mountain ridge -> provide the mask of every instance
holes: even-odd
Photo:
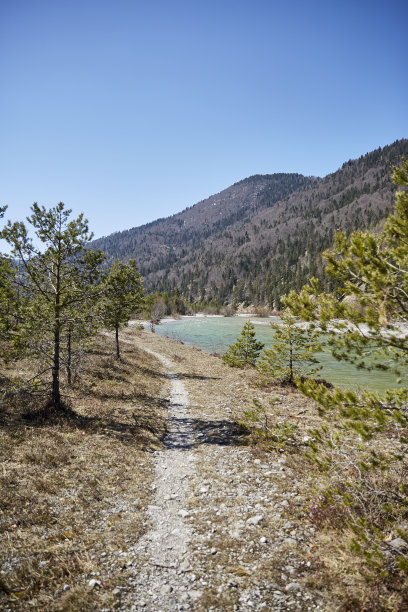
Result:
[[[335,231],[339,228],[349,231],[376,227],[390,213],[395,189],[390,180],[391,166],[398,164],[402,156],[408,156],[408,139],[402,139],[344,163],[338,170],[323,177],[308,177],[295,173],[281,173],[250,176],[176,214],[93,241],[92,246],[104,250],[109,260],[119,257],[124,260],[135,258],[144,277],[147,291],[180,291],[188,301],[215,300],[222,303],[241,302],[279,306],[280,296],[292,288],[298,289],[311,275],[322,276],[321,252],[331,245]]]

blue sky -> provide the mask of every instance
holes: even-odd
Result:
[[[321,176],[336,170],[345,161],[407,136],[407,114],[406,27],[408,12],[406,2],[366,0],[342,1],[209,0],[93,1],[0,0],[0,203],[9,205],[8,218],[22,220],[34,201],[49,208],[61,200],[76,213],[84,212],[96,237],[136,226],[178,211],[254,173],[293,172]]]

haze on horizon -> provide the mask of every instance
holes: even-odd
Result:
[[[306,3],[296,0],[289,4],[265,0],[198,3],[185,0],[145,2],[128,0],[58,3],[48,0],[0,3],[0,69],[1,97],[0,204],[10,206],[7,215],[14,220],[24,219],[32,202],[51,207],[61,200],[77,214],[84,211],[96,238],[176,213],[250,175],[283,172],[323,176],[338,169],[344,161],[407,136],[407,80],[404,73],[405,27],[408,9],[402,1],[327,2],[316,0]]]

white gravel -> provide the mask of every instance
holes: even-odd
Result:
[[[189,568],[189,544],[191,540],[192,532],[187,520],[189,515],[186,502],[186,498],[189,491],[189,479],[194,472],[195,459],[192,448],[194,441],[192,422],[189,416],[189,406],[188,395],[183,383],[173,372],[173,363],[167,358],[155,352],[145,349],[164,364],[168,372],[167,376],[171,381],[171,390],[169,401],[168,431],[164,443],[164,450],[156,452],[154,490],[152,502],[148,508],[148,515],[151,525],[150,531],[131,549],[131,554],[145,557],[145,564],[135,572],[132,587],[122,599],[120,609],[125,610],[187,610],[191,608],[190,604],[197,595],[190,591],[190,582],[187,575]]]

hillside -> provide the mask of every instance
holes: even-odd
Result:
[[[399,163],[402,156],[408,156],[408,140],[404,139],[347,162],[337,171],[323,178],[307,177],[297,174],[256,175],[243,180],[176,215],[94,241],[92,245],[105,251],[109,259],[117,257],[124,260],[135,258],[144,277],[146,290],[179,290],[189,301],[214,299],[223,302],[267,303],[279,307],[279,297],[292,288],[298,288],[312,275],[322,276],[321,252],[331,245],[335,231],[339,228],[349,231],[377,227],[392,208],[394,189],[390,179],[391,165]]]

